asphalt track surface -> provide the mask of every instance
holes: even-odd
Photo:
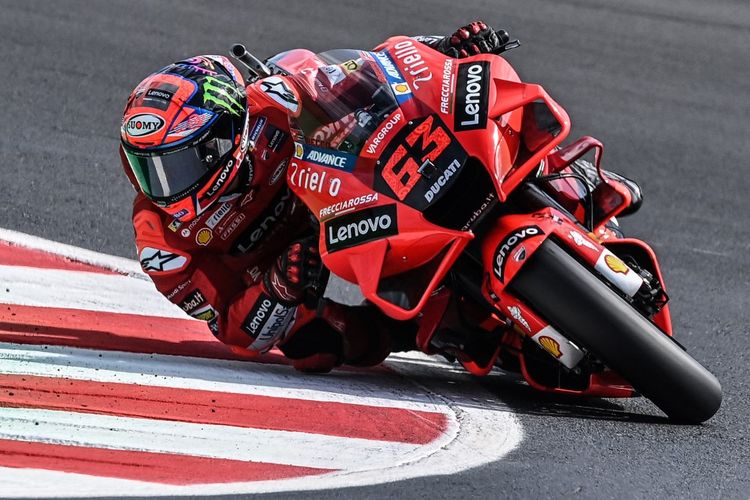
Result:
[[[2,66],[0,138],[0,226],[87,248],[133,258],[134,250],[129,217],[132,192],[118,165],[116,153],[120,116],[127,94],[143,76],[175,59],[199,53],[225,53],[232,42],[243,41],[261,57],[289,48],[371,47],[390,34],[444,33],[475,17],[506,28],[525,43],[508,56],[525,80],[539,82],[567,109],[575,126],[571,136],[592,134],[604,141],[606,166],[641,180],[647,197],[643,210],[623,223],[626,231],[653,244],[661,260],[670,292],[676,338],[717,376],[725,389],[724,403],[719,413],[704,426],[671,425],[646,401],[581,400],[540,395],[512,378],[498,376],[480,381],[521,418],[525,436],[520,446],[502,461],[454,476],[429,477],[384,485],[331,491],[268,495],[273,498],[697,498],[748,498],[750,494],[750,399],[748,278],[750,241],[748,228],[750,84],[747,53],[750,42],[750,8],[742,0],[700,1],[592,0],[449,2],[285,2],[0,1],[0,59]]]

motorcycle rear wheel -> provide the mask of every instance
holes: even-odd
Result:
[[[635,389],[649,399],[674,421],[696,424],[706,421],[718,411],[722,400],[722,390],[719,382],[713,375],[585,267],[552,240],[546,240],[510,283],[510,290],[570,339],[587,350],[631,383]]]

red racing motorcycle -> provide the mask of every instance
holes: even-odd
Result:
[[[393,37],[373,51],[334,50],[317,54],[301,49],[283,53],[268,62],[273,71],[237,45],[232,53],[258,77],[254,84],[289,114],[296,149],[287,171],[287,183],[319,222],[321,256],[327,269],[359,287],[365,299],[394,319],[418,323],[417,345],[422,351],[458,360],[473,375],[487,375],[495,366],[520,373],[533,388],[548,392],[603,397],[646,396],[673,420],[699,424],[714,415],[723,399],[719,382],[673,338],[665,284],[654,251],[641,240],[619,237],[611,222],[630,202],[630,191],[603,175],[600,167],[603,145],[589,136],[561,146],[571,127],[568,115],[539,85],[523,83],[508,62],[497,54],[483,54],[457,61],[406,37]],[[592,156],[602,182],[594,186],[570,167]]]

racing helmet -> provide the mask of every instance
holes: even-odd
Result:
[[[239,174],[248,149],[248,114],[244,78],[234,65],[224,56],[205,55],[183,60],[165,67],[143,80],[130,95],[124,112],[121,130],[122,153],[129,169],[126,173],[134,186],[164,211],[182,222],[187,222],[197,217],[221,197]]]

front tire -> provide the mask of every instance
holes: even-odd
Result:
[[[617,294],[552,240],[546,240],[510,283],[510,291],[525,301],[538,313],[572,340],[588,350],[632,384],[634,388],[652,401],[673,420],[696,424],[706,421],[718,411],[722,398],[721,385],[714,376]]]

